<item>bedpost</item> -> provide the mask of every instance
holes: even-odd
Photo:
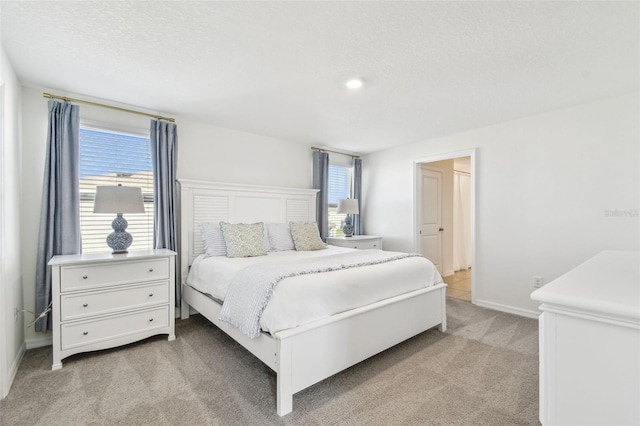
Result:
[[[183,320],[189,318],[190,312],[190,306],[182,297],[181,300],[181,317],[179,317]],[[182,290],[183,285],[182,283],[181,288]]]
[[[180,312],[182,320],[189,318],[190,310],[190,305],[184,299],[184,287],[187,277],[192,256],[190,248],[189,239],[193,231],[192,214],[191,207],[192,201],[192,195],[189,187],[182,184],[182,182],[178,181],[180,192],[180,202],[181,206],[180,211],[180,233],[181,237],[180,246],[180,276],[181,280],[180,284],[181,294]]]
[[[292,342],[288,340],[277,339],[278,356],[277,361],[277,415],[282,416],[292,412],[292,403],[293,399],[291,361],[292,363]]]
[[[438,327],[438,330],[442,332],[446,332],[447,328],[446,302],[446,290],[447,286],[445,285],[440,291],[442,296],[441,299],[442,299],[441,310],[441,322]]]

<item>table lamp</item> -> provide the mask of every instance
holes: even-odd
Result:
[[[129,224],[123,216],[124,213],[145,213],[142,193],[141,188],[118,185],[119,186],[97,186],[94,208],[94,213],[113,213],[118,214],[112,223],[113,233],[109,234],[106,240],[109,247],[113,250],[112,254],[127,253],[128,246],[132,245],[133,237],[125,230]]]
[[[342,228],[345,237],[353,237],[353,224],[351,214],[359,214],[358,199],[342,199],[338,201],[337,214],[346,214],[345,222]]]

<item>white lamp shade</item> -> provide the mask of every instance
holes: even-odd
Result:
[[[141,188],[121,186],[96,186],[96,195],[93,213],[145,213],[144,204]]]
[[[359,214],[358,199],[342,199],[338,200],[338,204],[337,211],[338,214]]]

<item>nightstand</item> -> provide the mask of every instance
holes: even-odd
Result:
[[[352,248],[357,249],[382,249],[382,237],[377,236],[361,235],[355,235],[351,237],[338,236],[336,237],[327,237],[327,244],[336,246]]]
[[[110,348],[134,342],[158,334],[167,334],[170,341],[175,339],[175,252],[164,249],[145,251],[134,251],[123,254],[110,254],[62,255],[54,256],[48,264],[52,266],[53,370],[62,369],[62,359],[73,354]]]

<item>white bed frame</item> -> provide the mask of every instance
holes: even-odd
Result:
[[[426,330],[436,326],[442,331],[446,331],[445,291],[446,285],[442,284],[418,290],[342,313],[298,327],[271,334],[264,333],[252,340],[229,324],[218,320],[220,304],[185,284],[189,268],[193,261],[203,250],[199,227],[199,223],[224,221],[233,222],[275,222],[306,221],[315,222],[316,190],[219,183],[181,179],[181,259],[182,293],[181,319],[188,318],[191,306],[275,371],[277,375],[277,413],[282,416],[291,412],[293,407],[293,394]]]

